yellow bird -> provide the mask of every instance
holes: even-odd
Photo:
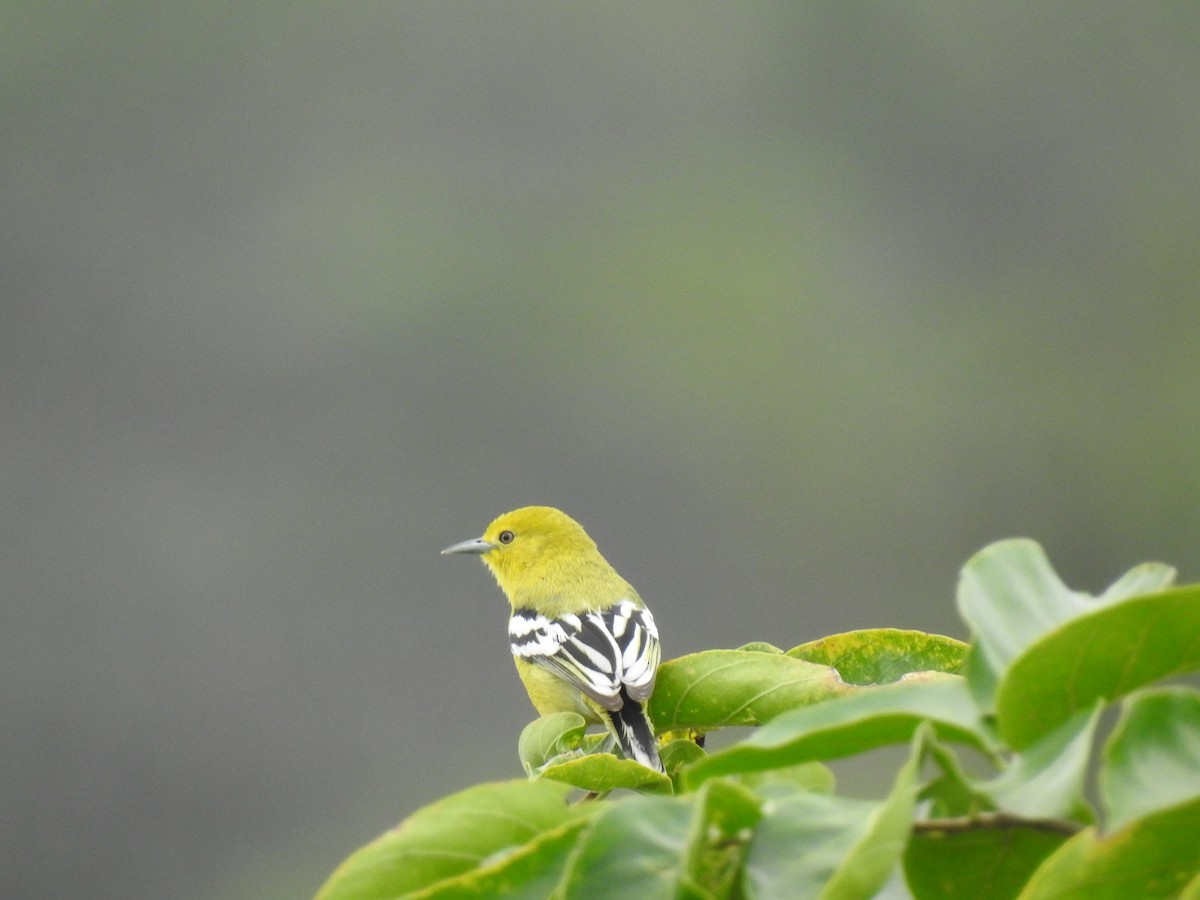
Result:
[[[653,728],[644,705],[652,694],[661,651],[654,619],[633,587],[613,569],[581,526],[560,509],[530,505],[495,518],[480,537],[449,546],[441,554],[476,554],[488,566],[510,603],[509,637],[518,672],[539,715],[574,710],[591,722],[604,724],[614,735],[625,757],[662,772]]]

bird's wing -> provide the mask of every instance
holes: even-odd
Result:
[[[580,614],[566,614],[553,619],[529,609],[520,609],[514,612],[508,626],[513,655],[548,668],[608,710],[619,709],[624,704],[620,694],[623,685],[630,697],[640,702],[646,700],[652,691],[660,654],[657,631],[651,613],[630,600],[623,600],[606,609]]]
[[[647,700],[652,693],[661,652],[657,629],[651,611],[626,600],[606,610],[601,615],[607,631],[611,634],[620,650],[621,679],[631,698],[640,702]]]

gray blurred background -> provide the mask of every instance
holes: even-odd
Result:
[[[1069,584],[1093,591],[1145,558],[1177,563],[1185,581],[1200,575],[1200,296],[1200,6],[1191,3],[821,4],[778,3],[26,4],[7,4],[0,41],[0,273],[1,684],[0,893],[6,897],[308,897],[343,856],[425,802],[480,781],[519,775],[516,736],[533,714],[511,669],[502,596],[478,563],[437,555],[510,507],[547,502],[572,512],[656,610],[668,656],[762,638],[784,646],[852,628],[895,625],[965,636],[952,604],[957,568],[981,545],[1015,534],[1040,539]]]

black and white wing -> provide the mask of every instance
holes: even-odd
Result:
[[[606,609],[582,614],[565,614],[556,618],[550,618],[530,609],[515,610],[508,625],[513,655],[550,669],[608,710],[618,710],[623,704],[622,687],[630,698],[643,703],[651,694],[660,657],[660,648],[656,626],[650,611],[626,598]]]

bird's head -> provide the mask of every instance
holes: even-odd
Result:
[[[512,599],[521,587],[528,589],[535,582],[544,581],[554,572],[562,572],[580,564],[602,560],[593,541],[576,521],[558,509],[541,506],[528,506],[500,515],[485,530],[481,537],[455,544],[442,550],[442,554],[478,554],[494,575],[501,588]]]

